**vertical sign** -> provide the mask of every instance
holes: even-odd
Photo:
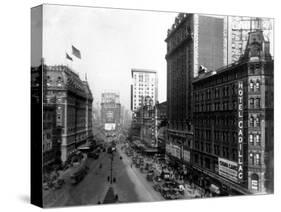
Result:
[[[243,179],[243,81],[238,81],[238,167],[237,174],[238,182],[241,182]]]

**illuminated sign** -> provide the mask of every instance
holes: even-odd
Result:
[[[227,160],[222,158],[218,158],[218,171],[219,175],[220,175],[235,182],[237,182],[237,176],[238,178],[237,172],[238,174],[237,170],[238,164],[235,162]]]
[[[105,123],[104,128],[105,130],[110,131],[117,129],[116,128],[116,124],[114,123]]]
[[[243,81],[238,81],[238,159],[237,176],[238,180],[240,183],[243,179]]]

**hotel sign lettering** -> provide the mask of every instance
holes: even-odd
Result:
[[[238,81],[238,157],[237,176],[238,180],[240,183],[243,179],[243,81]]]

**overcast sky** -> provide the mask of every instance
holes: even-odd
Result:
[[[128,110],[130,107],[130,98],[131,68],[137,68],[152,69],[158,71],[159,85],[159,102],[166,101],[166,61],[165,59],[166,47],[165,39],[167,34],[167,30],[173,23],[177,13],[170,13],[128,10],[97,8],[45,5],[43,11],[43,56],[47,65],[67,64],[73,68],[80,76],[83,80],[86,73],[94,98],[95,103],[100,103],[101,93],[104,91],[116,91],[120,93],[121,102]],[[66,51],[71,56],[71,45],[73,45],[81,51],[82,60],[74,58],[74,62],[67,61],[65,57]]]

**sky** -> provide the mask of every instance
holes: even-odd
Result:
[[[165,58],[166,50],[166,46],[165,39],[167,35],[167,31],[172,25],[177,14],[175,13],[129,10],[68,6],[44,5],[43,12],[43,56],[46,65],[53,65],[66,64],[79,74],[80,78],[84,80],[86,73],[88,82],[94,98],[94,105],[100,104],[101,93],[105,91],[114,91],[120,93],[120,103],[130,110],[130,95],[131,73],[131,68],[140,68],[156,70],[158,74],[158,98],[160,102],[166,101],[166,62]],[[80,50],[82,59],[80,60],[71,55],[71,44]],[[66,53],[72,56],[73,62],[66,60]]]

